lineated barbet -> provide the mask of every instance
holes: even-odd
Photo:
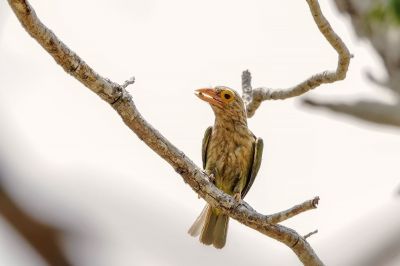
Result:
[[[256,138],[252,132],[248,129],[246,111],[244,103],[240,95],[232,89],[222,86],[218,86],[213,88],[205,88],[196,90],[196,95],[201,99],[209,103],[215,115],[215,119],[214,126],[207,128],[202,143],[202,153],[203,167],[212,182],[220,189],[226,193],[233,196],[238,201],[244,198],[252,185],[260,167],[262,156],[263,146],[263,142],[261,138]],[[227,215],[207,204],[200,215],[196,220],[189,230],[189,234],[196,236],[200,235],[200,242],[219,248],[225,247],[229,218]]]

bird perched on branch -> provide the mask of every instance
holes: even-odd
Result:
[[[207,128],[202,143],[202,153],[203,167],[206,173],[210,176],[210,180],[220,189],[226,193],[233,196],[238,201],[244,198],[254,181],[260,167],[262,156],[263,146],[263,142],[261,138],[256,138],[248,128],[246,111],[244,103],[240,95],[232,89],[221,86],[213,88],[205,88],[196,90],[196,95],[201,99],[209,103],[215,115],[215,122],[213,127]],[[212,245],[219,249],[225,247],[229,218],[227,215],[207,204],[200,215],[196,220],[189,230],[189,234],[193,236],[200,236],[200,241],[207,245]]]

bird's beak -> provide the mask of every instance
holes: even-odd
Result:
[[[211,104],[219,107],[223,107],[223,102],[222,102],[217,94],[215,89],[211,88],[203,88],[195,90],[196,97],[197,96],[201,99]]]

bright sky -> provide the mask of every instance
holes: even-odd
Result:
[[[9,174],[6,183],[24,206],[64,226],[71,233],[66,242],[69,253],[82,265],[231,265],[299,265],[298,260],[287,247],[231,220],[227,246],[221,252],[204,246],[185,233],[205,205],[171,168],[129,131],[113,110],[82,85],[62,71],[37,43],[26,34],[3,0],[0,9],[0,153]],[[129,89],[137,106],[148,121],[199,165],[201,140],[205,129],[213,123],[213,114],[210,108],[193,95],[194,89],[206,86],[224,85],[240,90],[241,72],[248,68],[252,73],[254,86],[289,87],[318,72],[336,68],[337,55],[318,31],[305,1],[290,0],[278,1],[210,1],[157,0],[113,1],[57,1],[31,0],[32,4],[42,21],[99,73],[120,83],[134,75],[137,81]],[[309,240],[326,265],[349,265],[357,237],[353,229],[374,224],[373,213],[391,206],[395,189],[398,184],[398,152],[400,145],[398,130],[369,125],[355,120],[303,107],[297,99],[264,103],[249,123],[253,132],[264,139],[264,160],[257,179],[246,199],[256,210],[267,214],[285,209],[317,195],[321,197],[320,207],[284,223],[303,235],[318,228],[319,232]],[[321,6],[327,18],[355,56],[345,81],[321,87],[306,96],[324,99],[349,101],[363,97],[378,97],[389,99],[390,95],[366,81],[364,73],[367,69],[382,77],[383,73],[380,62],[368,44],[355,37],[346,18],[338,14],[331,1],[322,1]],[[0,231],[9,237],[0,238],[0,264],[24,266],[33,265],[32,259],[19,255],[19,240],[9,232],[6,224],[0,221]]]

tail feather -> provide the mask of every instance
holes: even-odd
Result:
[[[189,230],[188,233],[193,236],[197,236],[201,233],[200,237],[200,241],[204,244],[209,245],[213,244],[217,248],[221,248],[225,246],[228,226],[229,217],[226,215],[220,213],[207,204],[200,215],[193,224]]]
[[[214,239],[213,244],[216,248],[220,249],[224,247],[226,242],[227,233],[229,218],[227,215],[221,214],[219,214],[217,219],[214,230]]]
[[[205,222],[200,236],[200,241],[204,244],[209,245],[213,244],[214,236],[214,231],[217,220],[217,216],[214,210],[210,207],[209,207],[207,211]]]
[[[200,215],[198,217],[193,224],[189,229],[188,232],[191,236],[196,237],[199,235],[202,230],[202,228],[206,219],[208,210],[210,208],[208,204],[204,207],[204,208]]]

